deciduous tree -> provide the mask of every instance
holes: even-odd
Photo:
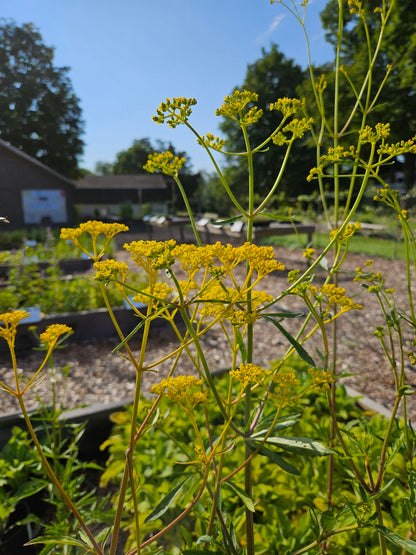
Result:
[[[12,21],[0,20],[0,137],[14,146],[68,177],[75,178],[78,174],[78,159],[83,151],[83,142],[81,138],[83,130],[79,100],[74,93],[71,82],[68,76],[69,68],[54,66],[54,48],[44,45],[42,37],[36,27],[31,23],[19,25]]]

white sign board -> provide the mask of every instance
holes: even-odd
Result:
[[[65,190],[22,190],[22,203],[24,220],[25,224],[39,224],[46,220],[52,223],[65,223],[67,219]]]

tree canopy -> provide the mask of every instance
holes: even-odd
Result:
[[[413,0],[396,1],[385,30],[380,52],[373,70],[373,93],[386,76],[387,65],[391,65],[391,70],[380,95],[376,110],[365,114],[368,123],[385,122],[390,123],[392,140],[397,141],[413,137],[416,129],[416,13]],[[343,48],[341,52],[341,63],[345,64],[350,82],[355,85],[362,80],[368,67],[368,47],[363,18],[358,14],[345,9],[343,24]],[[376,10],[381,4],[381,0],[368,0],[363,7],[365,19],[369,31],[371,52],[374,52],[380,26],[380,13]],[[321,17],[327,40],[334,45],[338,29],[338,0],[330,0],[321,14]],[[406,189],[410,189],[415,184],[415,172],[416,156],[406,153],[402,166],[404,172]],[[346,102],[340,102],[341,116],[343,106],[355,102],[355,94],[350,84],[344,79],[341,83],[343,89],[340,93]],[[351,130],[355,126],[353,120]]]
[[[31,22],[20,26],[12,21],[0,20],[0,138],[36,158],[53,169],[68,177],[75,178],[78,174],[78,158],[82,154],[84,143],[80,137],[83,133],[83,124],[79,100],[74,93],[68,76],[69,68],[54,66],[54,48],[45,45],[37,28]]]
[[[163,152],[167,150],[171,151],[175,156],[184,157],[188,160],[184,165],[181,171],[181,175],[186,175],[191,174],[191,164],[185,152],[181,151],[177,151],[173,145],[160,140],[156,140],[154,146],[148,137],[139,139],[135,139],[130,147],[117,153],[114,162],[98,161],[95,168],[96,173],[103,174],[119,175],[124,174],[143,174],[147,173],[143,168],[148,158],[149,154],[156,152]]]
[[[249,130],[250,141],[253,147],[262,143],[264,139],[274,131],[278,122],[276,118],[276,112],[269,111],[269,106],[279,98],[289,97],[294,99],[298,96],[297,89],[306,78],[306,73],[292,60],[287,58],[279,50],[274,43],[268,51],[262,50],[262,57],[248,66],[245,78],[239,89],[245,89],[259,94],[257,105],[263,110],[263,115],[257,125],[253,125]],[[305,180],[311,167],[316,164],[314,151],[307,144],[307,138],[294,143],[289,161],[281,184],[281,188],[287,196],[292,197],[304,192],[311,192],[313,186]],[[283,160],[284,150],[273,145],[266,150],[256,153],[253,161],[256,180],[256,192],[262,195],[274,181]],[[227,137],[227,149],[235,152],[244,151],[244,139],[239,128],[227,119],[219,125]],[[226,170],[235,190],[241,190],[243,195],[246,179],[246,172],[245,159],[238,156]]]

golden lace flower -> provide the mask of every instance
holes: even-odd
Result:
[[[0,337],[6,340],[11,349],[13,347],[15,339],[17,327],[20,322],[25,318],[31,316],[28,312],[24,310],[16,310],[0,314],[0,325],[2,322],[5,326],[0,326]]]
[[[387,159],[408,153],[416,154],[416,145],[415,143],[416,137],[414,137],[406,141],[403,140],[399,142],[390,144],[389,143],[381,144],[376,152],[380,155],[387,155]]]
[[[211,245],[207,245],[202,247],[191,244],[176,245],[171,254],[178,260],[182,267],[188,274],[190,276],[194,276],[196,272],[200,269],[211,266],[213,262],[213,254]]]
[[[300,100],[295,98],[289,98],[286,97],[278,99],[276,102],[270,104],[269,109],[272,111],[280,111],[285,119],[299,112],[303,109],[305,103],[304,99]]]
[[[282,131],[273,136],[272,140],[277,146],[281,146],[286,143],[292,143],[295,139],[302,138],[305,133],[310,130],[313,120],[312,118],[307,119],[305,118],[298,119],[294,118],[291,122],[284,127]],[[284,134],[291,134],[289,136]]]
[[[200,462],[205,464],[207,461],[207,457],[205,451],[201,445],[195,445],[194,447],[194,451],[197,457]]]
[[[298,393],[297,389],[300,383],[300,382],[293,371],[281,371],[273,375],[271,379],[274,385],[272,390],[271,397],[280,407],[286,406],[298,400]]]
[[[50,348],[54,345],[61,336],[72,331],[72,328],[66,325],[62,324],[53,324],[48,327],[44,332],[40,334],[40,339],[42,343],[47,344]]]
[[[160,172],[172,177],[176,177],[180,169],[182,168],[186,161],[184,157],[175,156],[171,151],[167,151],[163,153],[157,153],[149,154],[148,159],[145,165],[143,166],[144,170],[150,173]]]
[[[78,228],[61,228],[60,238],[70,240],[75,243],[78,243],[78,238],[84,233],[90,234],[93,239],[97,239],[98,235],[102,234],[109,240],[119,233],[128,231],[130,229],[126,225],[119,223],[106,223],[98,221],[93,221],[91,220],[80,224]]]
[[[311,367],[307,370],[311,378],[311,385],[316,391],[321,391],[329,389],[331,382],[332,384],[335,380],[333,376],[330,373],[318,368]]]
[[[359,131],[359,136],[363,144],[368,143],[372,143],[374,144],[378,142],[387,138],[390,134],[390,123],[383,124],[381,123],[377,123],[374,128],[368,125]]]
[[[258,94],[246,90],[240,91],[237,88],[232,94],[225,97],[224,102],[221,107],[216,110],[215,114],[218,116],[222,116],[229,117],[233,119],[239,119],[247,105],[252,102],[257,102],[258,98]]]
[[[201,403],[204,404],[208,402],[208,394],[202,390],[203,381],[192,376],[178,375],[180,376],[165,378],[158,384],[156,384],[151,387],[151,393],[158,395],[162,395],[173,401],[175,401],[188,410],[192,410],[196,405]]]
[[[154,308],[163,301],[168,299],[171,295],[174,289],[163,282],[160,283],[158,282],[144,289],[139,293],[133,297],[133,301],[147,305],[152,304]]]
[[[205,136],[201,136],[201,138],[197,140],[198,143],[207,147],[218,151],[222,151],[225,144],[225,139],[221,139],[217,136],[215,136],[211,133],[207,133],[207,135]]]
[[[242,388],[245,389],[250,385],[261,384],[264,380],[270,373],[269,371],[259,366],[252,363],[246,363],[239,366],[239,367],[230,371],[230,376],[241,384]]]
[[[327,323],[348,310],[355,309],[362,309],[362,305],[354,302],[353,300],[346,296],[346,290],[333,284],[328,284],[321,287],[317,296],[321,297],[321,303],[324,295],[327,300],[327,305],[325,309],[322,308],[322,318],[330,317],[324,322]],[[331,315],[330,311],[333,307],[337,307],[338,311],[337,315]]]
[[[269,246],[260,246],[246,242],[242,247],[243,259],[248,261],[250,269],[256,271],[258,275],[258,279],[261,279],[268,274],[274,271],[282,271],[286,268],[282,263],[278,262],[275,258],[273,247]]]
[[[109,260],[99,261],[94,263],[94,269],[96,270],[95,279],[99,281],[103,281],[107,282],[113,280],[119,280],[123,282],[125,281],[127,276],[128,270],[128,265],[124,262],[120,262],[113,259],[107,259]]]
[[[344,241],[348,239],[354,235],[355,233],[361,229],[361,224],[360,222],[356,222],[354,223],[350,223],[346,225],[342,232],[343,233],[340,233],[338,237],[338,241]],[[339,228],[335,229],[330,232],[330,239],[332,240],[339,232]]]
[[[252,324],[257,320],[261,318],[260,310],[262,306],[272,302],[273,300],[273,296],[263,291],[252,290],[251,295],[251,311],[235,307],[232,313],[229,317],[231,324],[240,327],[246,324]]]
[[[233,288],[228,288],[216,282],[213,282],[198,296],[199,312],[202,318],[219,318],[223,320],[227,319],[232,316],[234,304],[239,301],[244,302],[246,297],[239,291]]]
[[[166,241],[134,241],[124,245],[124,249],[131,253],[132,260],[140,267],[149,272],[161,269],[167,269],[171,267],[174,262],[174,258],[172,252],[176,245],[176,241],[172,240]]]
[[[195,98],[175,97],[172,99],[168,98],[163,102],[160,105],[152,119],[158,124],[167,123],[170,128],[175,128],[177,125],[186,123],[192,112],[192,106],[197,105],[197,100]]]
[[[310,259],[312,259],[314,254],[315,254],[315,249],[313,248],[308,248],[303,251],[303,257]]]

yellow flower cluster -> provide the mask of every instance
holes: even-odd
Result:
[[[271,377],[274,387],[270,395],[271,399],[281,407],[281,408],[297,401],[299,396],[297,389],[300,383],[300,382],[293,371],[281,371]]]
[[[316,390],[321,391],[329,389],[331,382],[332,384],[335,380],[333,376],[330,373],[318,368],[311,367],[308,371],[311,378],[311,386]]]
[[[250,385],[261,384],[264,380],[270,373],[269,371],[259,366],[252,363],[246,363],[239,366],[239,367],[230,371],[230,376],[241,384],[242,388],[245,389]]]
[[[355,15],[355,14],[359,16],[360,18],[364,18],[365,16],[365,12],[362,6],[362,1],[358,0],[348,0],[348,5],[350,10],[350,14]]]
[[[107,282],[113,280],[119,280],[125,282],[127,275],[128,269],[128,265],[124,262],[120,262],[113,259],[110,259],[102,261],[98,261],[94,263],[94,268],[96,272],[95,279],[99,281],[103,281]]]
[[[216,110],[215,114],[218,116],[222,116],[229,117],[233,119],[238,119],[243,115],[243,111],[249,103],[257,102],[258,98],[258,94],[247,90],[239,91],[237,88],[232,94],[225,97],[222,106]],[[256,116],[256,112],[252,112],[251,117],[257,118],[261,116]],[[245,124],[249,126],[249,123]]]
[[[305,133],[310,130],[313,121],[312,117],[308,119],[304,118],[299,119],[295,118],[288,124],[284,127],[282,131],[273,136],[272,139],[273,143],[279,146],[286,144],[292,143],[295,139],[302,138]],[[285,135],[285,133],[290,134],[290,136]]]
[[[315,249],[313,248],[308,248],[303,251],[303,257],[310,259],[312,259],[314,254],[315,254]]]
[[[155,271],[162,269],[167,269],[171,267],[174,262],[174,258],[172,252],[176,245],[176,240],[169,240],[167,241],[132,241],[134,242],[124,244],[124,249],[131,253],[131,258],[137,265],[145,270],[148,274],[153,275]]]
[[[80,236],[84,233],[89,233],[94,240],[102,233],[109,241],[117,234],[121,232],[125,232],[129,230],[128,226],[120,223],[106,223],[98,221],[89,221],[80,224],[78,228],[61,228],[60,239],[69,240],[77,244]]]
[[[163,282],[159,283],[159,281],[144,289],[138,294],[133,297],[133,301],[147,305],[151,304],[155,308],[161,301],[165,301],[170,297],[174,290],[174,289]]]
[[[390,134],[390,123],[383,124],[381,123],[377,123],[374,128],[368,125],[363,128],[364,129],[359,130],[359,138],[363,144],[368,143],[374,144],[378,142],[387,138]]]
[[[327,307],[325,311],[326,315],[334,305],[336,305],[341,308],[344,313],[347,310],[356,309],[360,309],[363,307],[361,305],[354,302],[353,300],[346,296],[346,292],[345,288],[340,287],[332,284],[323,285],[320,289],[320,294],[326,295],[327,301]]]
[[[188,411],[193,409],[198,404],[204,404],[208,402],[208,397],[207,392],[202,391],[203,381],[192,376],[178,375],[180,376],[165,378],[158,384],[156,384],[151,387],[151,393],[158,395],[162,395],[173,401],[178,403]]]
[[[202,145],[204,145],[208,148],[211,148],[218,151],[222,151],[225,144],[225,139],[221,139],[217,136],[215,136],[208,132],[206,136],[201,136],[201,137],[197,142]]]
[[[343,233],[340,233],[338,237],[338,241],[345,241],[351,237],[358,231],[361,229],[361,224],[360,222],[356,222],[354,223],[350,223],[346,225],[342,232]],[[333,230],[330,233],[330,237],[331,241],[339,232],[339,229],[338,228]]]
[[[160,172],[172,177],[176,177],[180,169],[182,168],[186,161],[184,157],[178,157],[169,151],[162,153],[157,153],[149,154],[148,160],[144,166],[143,165],[144,170],[150,173]]]
[[[289,98],[286,97],[278,99],[275,103],[271,103],[269,107],[270,111],[277,111],[281,112],[284,118],[285,119],[302,111],[304,107],[305,101],[304,99],[300,100],[295,98]]]
[[[399,142],[395,143],[388,144],[388,143],[380,145],[377,151],[379,155],[383,154],[388,156],[388,159],[402,155],[407,153],[416,154],[416,147],[415,140],[416,142],[416,137],[414,137],[406,141],[403,140]]]
[[[29,317],[30,314],[24,310],[16,310],[0,314],[0,323],[4,323],[4,327],[0,325],[0,337],[6,340],[10,348],[12,348],[14,344],[16,333],[17,327],[20,322],[25,318]]]
[[[183,244],[175,246],[171,254],[177,259],[181,266],[187,273],[192,278],[200,269],[210,267],[213,263],[213,254],[211,245],[209,245],[202,247],[191,244]]]
[[[167,123],[170,128],[175,128],[177,125],[186,123],[192,112],[192,106],[197,105],[197,100],[195,98],[175,97],[172,99],[168,98],[163,102],[160,105],[152,119],[158,124]]]
[[[72,331],[72,328],[66,325],[62,324],[53,324],[48,327],[44,332],[40,334],[40,339],[42,343],[46,344],[50,347],[53,347],[59,338],[63,335],[68,333]]]

